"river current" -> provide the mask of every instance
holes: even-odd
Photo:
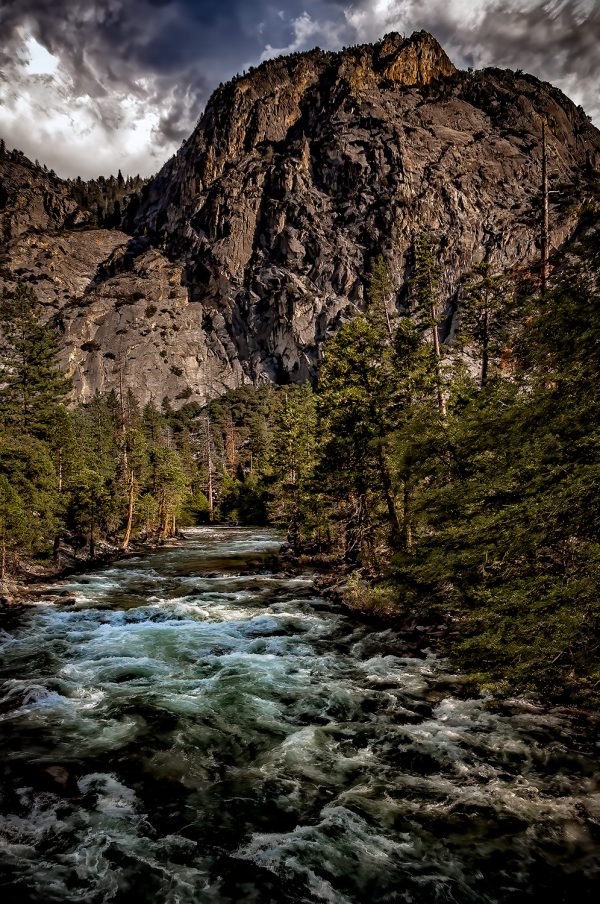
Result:
[[[563,713],[526,703],[468,696],[445,663],[431,655],[411,655],[390,629],[354,620],[318,595],[310,575],[282,575],[275,557],[280,540],[273,532],[232,528],[198,528],[185,543],[62,582],[60,587],[76,594],[76,605],[38,604],[2,633],[0,709],[2,788],[0,824],[0,899],[4,902],[146,902],[160,904],[219,902],[411,902],[423,904],[599,900],[600,886],[600,787],[597,746]]]

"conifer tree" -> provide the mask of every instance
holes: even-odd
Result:
[[[157,515],[160,539],[175,536],[177,529],[177,521],[182,511],[183,506],[189,494],[185,475],[179,458],[175,451],[166,447],[155,447],[150,454],[153,466],[155,488],[154,493],[157,504]]]
[[[41,308],[31,288],[20,282],[13,292],[4,292],[0,305],[0,363],[3,384],[0,389],[0,402],[5,423],[14,429],[42,437],[48,436],[57,410],[63,403],[69,390],[69,384],[62,374],[58,362],[58,346],[53,329],[41,321]]]
[[[136,506],[149,464],[148,448],[145,435],[139,426],[131,426],[126,432],[122,439],[126,454],[124,475],[126,482],[127,506],[126,520],[122,545],[122,549],[127,549],[130,543],[136,512]]]
[[[493,273],[490,262],[482,262],[474,267],[467,281],[459,313],[459,339],[465,344],[473,343],[477,347],[480,360],[480,387],[485,386],[489,377],[490,359],[498,355],[501,349],[501,342],[505,335],[506,326],[501,316],[506,305],[509,293],[509,285],[507,277],[503,274]]]
[[[14,549],[24,553],[40,554],[48,550],[58,529],[59,503],[55,468],[48,445],[43,441],[33,436],[5,432],[0,434],[0,477],[4,478],[15,495],[10,503],[13,511],[10,521],[16,534],[12,537]],[[5,532],[10,535],[9,522],[5,522]],[[17,518],[15,513],[19,512],[22,505],[22,511]],[[25,522],[20,518],[24,513]]]
[[[28,526],[28,520],[25,503],[4,474],[0,474],[0,580],[4,580],[7,574],[9,556],[20,548],[28,548],[30,541]]]
[[[372,320],[368,311],[366,316],[358,317],[344,326],[325,346],[319,381],[319,414],[322,450],[319,475],[333,496],[343,500],[346,513],[343,517],[346,555],[373,558],[373,518],[379,502],[385,503],[389,525],[394,536],[400,532],[400,522],[385,447],[386,439],[398,415],[394,349],[387,340],[386,322],[376,317]]]
[[[381,327],[383,333],[387,333],[387,339],[391,342],[393,338],[393,332],[391,315],[393,306],[394,292],[394,285],[389,268],[383,256],[379,254],[374,260],[368,282],[368,314],[372,323]]]
[[[445,395],[444,380],[439,330],[441,312],[439,295],[440,289],[441,269],[436,257],[436,246],[432,236],[423,233],[415,242],[415,259],[414,272],[411,282],[410,293],[411,307],[417,328],[430,331],[432,343],[432,368],[434,373],[438,408],[440,419],[445,422],[447,415],[447,405]]]
[[[100,472],[90,467],[84,467],[79,474],[71,493],[70,518],[73,527],[87,538],[89,556],[93,559],[96,553],[96,544],[100,535],[106,535],[109,528],[110,517],[113,509],[113,501],[110,488]]]
[[[282,403],[273,425],[273,433],[268,458],[270,476],[270,514],[275,523],[285,526],[288,540],[296,553],[300,552],[302,537],[307,537],[314,522],[314,499],[309,500],[309,489],[315,463],[315,441],[316,410],[314,396],[310,384],[306,383],[299,387],[287,387],[280,391],[283,395]]]

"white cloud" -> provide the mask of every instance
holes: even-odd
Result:
[[[0,134],[9,135],[12,144],[22,150],[32,159],[38,159],[63,176],[73,175],[73,160],[77,160],[77,173],[86,178],[114,172],[120,167],[125,175],[141,172],[146,176],[157,170],[165,154],[165,147],[160,148],[160,160],[153,155],[154,135],[159,126],[160,108],[145,104],[144,96],[151,91],[151,85],[146,81],[140,94],[112,92],[105,97],[94,97],[77,87],[72,78],[52,55],[47,52],[29,35],[24,35],[28,55],[14,63],[12,74],[0,83]]]
[[[40,75],[44,74],[51,75],[55,73],[59,65],[59,60],[49,52],[30,35],[25,35],[25,45],[29,58],[25,68],[29,75]]]
[[[346,21],[360,41],[374,40],[391,30],[409,34],[413,31],[424,29],[430,31],[439,39],[447,53],[459,68],[495,66],[524,70],[557,86],[577,103],[581,103],[596,123],[600,126],[600,0],[358,0],[344,9]]]
[[[282,7],[267,0],[222,0],[217,4],[200,4],[195,0],[66,0],[21,0],[0,5],[0,133],[9,145],[21,148],[29,157],[41,159],[60,174],[89,176],[116,172],[151,174],[169,156],[192,129],[212,88],[242,69],[274,56],[320,46],[327,49],[380,38],[392,29],[407,34],[423,28],[434,33],[459,68],[493,66],[520,68],[560,87],[600,123],[600,0],[290,0]]]
[[[303,12],[301,15],[291,20],[291,27],[293,34],[293,39],[287,46],[277,47],[267,44],[261,56],[261,61],[285,54],[292,53],[315,46],[321,46],[326,49],[339,47],[343,42],[343,36],[346,29],[343,21],[337,22],[313,20],[307,12]]]

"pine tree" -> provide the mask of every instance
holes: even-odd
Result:
[[[474,267],[467,280],[459,312],[459,340],[464,344],[474,344],[478,350],[480,361],[480,387],[485,386],[489,378],[490,360],[500,355],[502,342],[506,337],[506,319],[501,316],[505,311],[510,289],[508,278],[502,274],[494,273],[490,263],[482,262]]]
[[[51,430],[56,411],[63,403],[69,390],[69,384],[62,374],[58,364],[59,350],[55,334],[51,327],[41,322],[41,308],[32,290],[20,281],[13,293],[4,292],[0,306],[0,366],[4,383],[0,389],[0,402],[5,423],[11,428],[41,437],[47,436]]]
[[[374,260],[368,282],[368,312],[371,322],[381,327],[382,333],[387,333],[387,338],[390,342],[393,340],[392,313],[394,302],[395,288],[388,265],[382,255],[378,255]]]
[[[400,531],[395,489],[388,465],[387,438],[398,416],[398,406],[395,352],[389,341],[385,321],[377,317],[371,318],[368,311],[366,316],[356,318],[340,330],[325,346],[319,380],[319,397],[318,402],[322,449],[318,475],[332,495],[345,502],[338,520],[342,522],[346,557],[372,560],[374,555],[373,536],[373,520],[379,503],[384,502],[392,535],[397,536]]]
[[[149,468],[149,453],[146,438],[142,429],[138,426],[133,426],[128,428],[122,438],[123,446],[126,451],[124,473],[124,477],[126,481],[127,507],[126,521],[122,543],[122,548],[127,549],[130,543],[136,514],[136,507],[143,484]]]
[[[313,474],[315,462],[315,441],[316,409],[314,396],[310,384],[306,383],[299,387],[287,387],[280,392],[283,396],[282,403],[273,425],[273,431],[268,458],[270,476],[270,515],[274,522],[286,528],[288,541],[296,553],[300,552],[302,541],[308,539],[314,520],[313,501],[307,498],[309,484]]]
[[[441,313],[440,308],[440,289],[441,269],[436,257],[436,246],[432,236],[423,233],[415,242],[415,257],[414,272],[410,286],[410,294],[411,308],[417,328],[431,333],[432,351],[432,368],[435,375],[436,394],[440,419],[445,422],[447,415],[447,406],[445,392],[443,367],[439,331]]]
[[[4,580],[7,574],[9,565],[9,557],[19,549],[27,548],[30,544],[29,523],[25,503],[4,474],[0,474],[0,580]]]
[[[81,534],[82,538],[87,537],[87,541],[89,556],[93,559],[96,553],[96,544],[100,535],[105,535],[109,530],[109,524],[114,505],[110,488],[102,474],[90,467],[84,467],[80,473],[71,491],[70,514],[71,525]]]
[[[0,477],[4,478],[13,494],[12,500],[13,514],[9,522],[5,522],[5,544],[9,536],[15,550],[25,554],[43,554],[49,549],[57,532],[60,509],[55,468],[48,445],[42,440],[23,434],[0,433]],[[10,523],[15,533],[10,535]],[[25,524],[21,520],[24,512]],[[19,511],[19,517],[14,516]]]
[[[178,519],[189,496],[189,492],[185,475],[179,458],[174,450],[164,447],[156,447],[150,451],[150,456],[153,467],[154,495],[157,502],[157,515],[160,539],[176,535]]]

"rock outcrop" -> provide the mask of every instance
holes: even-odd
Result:
[[[102,264],[99,274],[82,297],[63,308],[59,321],[64,334],[65,369],[72,375],[74,391],[79,399],[87,400],[95,393],[122,387],[131,389],[141,402],[153,401],[158,407],[167,398],[176,408],[185,402],[202,402],[244,382],[244,375],[237,359],[236,350],[218,313],[209,316],[200,303],[192,301],[183,283],[182,266],[169,260],[146,241],[133,241],[117,246],[110,258]]]
[[[147,188],[134,224],[184,265],[191,297],[223,315],[243,369],[251,379],[296,380],[313,373],[322,340],[363,306],[366,278],[373,255],[384,253],[398,285],[397,303],[402,304],[415,236],[424,230],[438,235],[445,269],[444,289],[450,313],[462,274],[486,255],[502,268],[536,259],[539,226],[541,123],[546,118],[553,183],[562,194],[553,196],[552,241],[558,247],[575,226],[577,204],[592,190],[600,167],[600,135],[582,112],[557,90],[532,77],[496,70],[460,74],[431,35],[421,32],[408,39],[392,34],[377,44],[352,48],[336,54],[317,51],[270,62],[216,91],[193,136]]]
[[[85,216],[58,184],[50,200],[28,205],[36,215],[27,220],[21,200],[36,187],[14,188],[3,211],[13,224],[0,273],[10,282],[18,275],[33,282],[41,298],[57,313],[64,332],[64,356],[79,399],[124,384],[142,400],[201,401],[246,381],[296,381],[313,375],[323,340],[364,306],[367,276],[373,256],[384,253],[397,284],[396,307],[404,303],[415,238],[424,230],[438,236],[449,329],[462,275],[485,256],[502,269],[537,260],[539,227],[541,124],[546,119],[553,194],[551,217],[552,246],[558,247],[573,231],[581,203],[598,192],[600,173],[600,134],[562,92],[527,75],[494,69],[459,73],[434,38],[422,31],[408,39],[393,33],[376,44],[349,48],[339,53],[314,51],[270,61],[216,90],[192,135],[128,209],[120,232],[84,228]]]
[[[30,230],[55,230],[75,225],[85,220],[86,216],[71,196],[67,183],[28,160],[25,156],[17,152],[0,156],[0,240],[4,243]]]

